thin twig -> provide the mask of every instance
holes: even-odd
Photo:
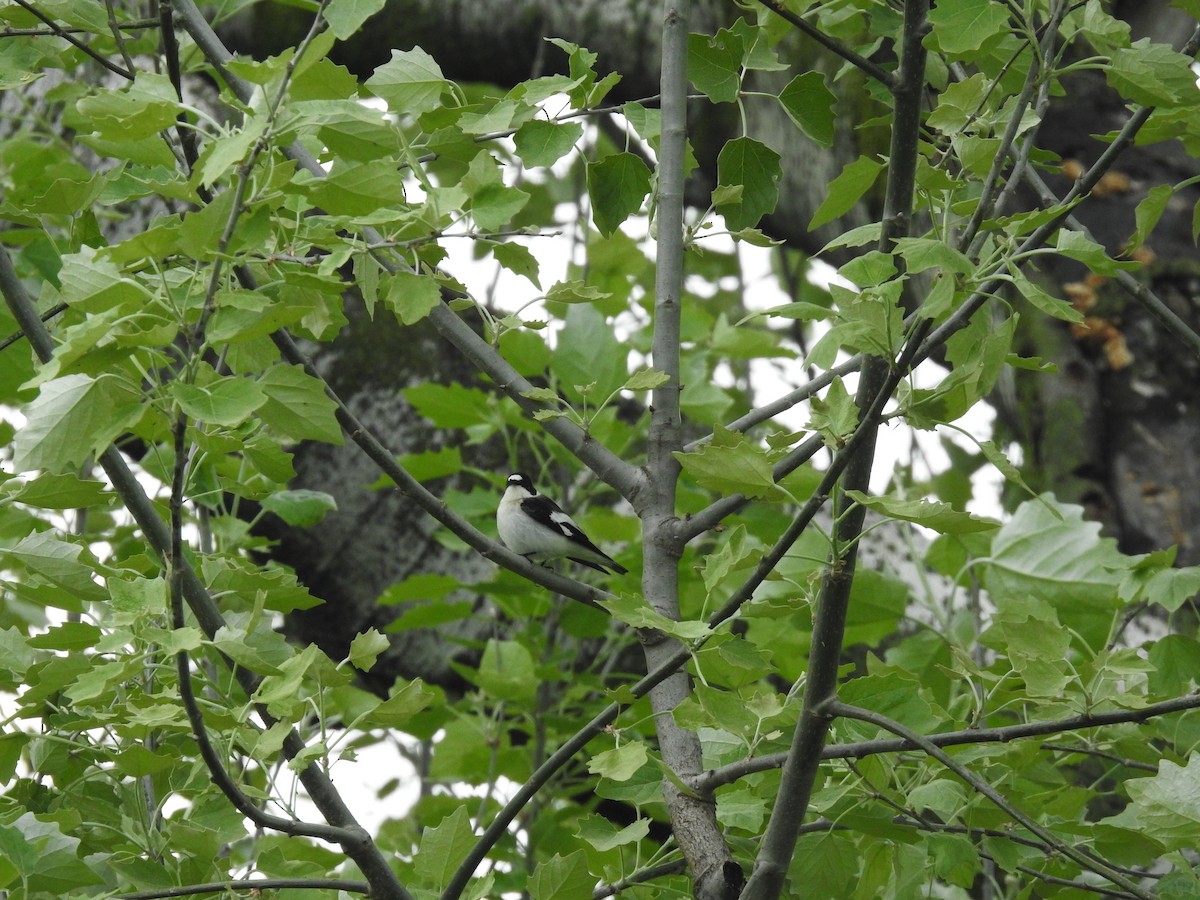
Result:
[[[1194,693],[1138,708],[1091,713],[1062,719],[987,728],[974,728],[928,735],[925,739],[939,747],[989,743],[1005,743],[1025,738],[1077,732],[1083,729],[1147,721],[1164,715],[1200,708],[1200,694]],[[743,760],[708,771],[688,784],[698,792],[709,793],[722,785],[731,783],[750,774],[780,767],[786,759],[786,753],[777,753]],[[904,752],[920,749],[919,745],[902,738],[881,739],[825,746],[821,759],[859,759],[875,754]]]
[[[40,321],[45,322],[70,308],[66,302],[59,302],[45,312],[40,314]],[[0,351],[3,351],[26,336],[24,330],[18,330],[0,342]]]
[[[828,36],[796,14],[789,10],[781,0],[758,0],[761,4],[791,24],[803,33],[816,41],[836,55],[849,62],[861,71],[878,81],[891,91],[895,91],[897,81],[896,76]]]
[[[826,704],[825,711],[828,716],[851,718],[867,722],[915,743],[919,748],[940,762],[977,792],[986,797],[1019,824],[1078,865],[1107,879],[1130,894],[1143,900],[1153,900],[1153,895],[1131,881],[1108,864],[1092,857],[1060,839],[1014,806],[989,784],[929,740],[896,721],[876,712],[835,701]]]
[[[300,771],[299,777],[314,803],[331,826],[330,834],[364,874],[381,900],[412,900],[371,837],[357,822],[332,782],[315,764],[310,763]],[[171,531],[117,449],[110,445],[100,454],[99,461],[116,492],[140,529],[164,569],[170,568]],[[53,358],[55,346],[53,339],[41,321],[33,303],[16,273],[6,249],[0,243],[0,292],[17,322],[25,333],[38,358],[44,363]],[[210,639],[226,624],[212,596],[185,557],[175,570],[182,582],[182,591],[201,628]],[[239,666],[234,668],[235,677],[247,696],[253,696],[260,682],[258,676]],[[284,736],[283,751],[289,760],[296,758],[307,748],[293,729]],[[276,720],[261,706],[258,713],[269,726]]]
[[[243,879],[178,886],[115,895],[118,900],[164,900],[170,898],[194,896],[204,894],[238,891],[256,892],[266,890],[308,889],[313,890],[333,890],[365,895],[370,893],[370,886],[367,882],[330,878],[263,878],[259,879]]]
[[[45,23],[57,37],[64,39],[109,70],[118,75],[129,80],[134,80],[134,72],[126,69],[113,62],[91,48],[84,42],[74,37],[74,30],[68,31],[62,28],[51,18],[46,15],[26,0],[12,0],[18,5]]]

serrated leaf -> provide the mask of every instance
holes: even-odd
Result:
[[[597,879],[589,873],[586,854],[581,850],[576,850],[565,856],[556,853],[553,857],[538,864],[529,880],[528,889],[531,900],[569,900],[591,898]]]
[[[619,595],[605,598],[599,602],[614,618],[634,628],[656,630],[680,639],[688,641],[703,639],[711,634],[711,630],[704,622],[695,620],[679,622],[673,621],[655,610],[640,596],[628,595]]]
[[[633,391],[643,391],[655,389],[669,382],[671,377],[667,374],[650,368],[646,368],[633,373],[625,383],[624,388]]]
[[[524,277],[540,289],[539,264],[537,259],[528,248],[521,244],[513,242],[502,242],[491,245],[491,251],[494,257],[502,266],[515,274]]]
[[[336,499],[328,493],[309,489],[289,489],[274,492],[261,501],[261,505],[264,510],[278,516],[289,525],[300,527],[311,527],[319,523],[327,513],[337,509]]]
[[[641,157],[629,152],[619,152],[605,157],[597,162],[589,162],[587,166],[587,179],[589,195],[592,201],[593,220],[597,228],[604,237],[610,237],[628,217],[638,212],[650,190],[650,170]]]
[[[440,96],[448,85],[437,62],[419,46],[407,51],[393,50],[389,62],[377,68],[365,84],[374,94],[387,102],[390,109],[402,115],[414,115],[437,108],[440,104]]]
[[[582,125],[576,122],[556,123],[538,119],[534,119],[521,125],[513,136],[517,154],[525,165],[533,167],[552,165],[572,150],[583,134]]]
[[[918,524],[944,534],[958,534],[992,530],[999,527],[1000,523],[992,519],[979,518],[968,512],[956,510],[947,503],[922,499],[910,500],[885,496],[870,496],[859,491],[847,490],[846,495],[866,507],[889,517]]]
[[[331,31],[338,40],[345,40],[355,34],[367,19],[383,8],[386,0],[329,0],[324,9],[324,18],[328,23]]]
[[[7,551],[7,555],[22,564],[27,571],[60,589],[53,597],[46,597],[57,607],[81,613],[86,602],[105,600],[108,592],[93,580],[93,567],[79,560],[84,550],[78,545],[59,540],[49,531],[29,533]]]
[[[81,374],[71,374],[45,382],[36,397],[25,409],[26,421],[17,433],[14,441],[13,466],[18,471],[44,469],[58,473],[78,469],[89,457],[99,454],[141,417],[142,411],[139,395],[128,388],[116,377],[104,375],[94,378]]]
[[[1140,263],[1131,261],[1121,262],[1112,259],[1101,245],[1096,243],[1080,232],[1061,228],[1054,248],[1058,253],[1085,264],[1096,274],[1114,276],[1121,270],[1131,270],[1140,268]]]
[[[746,137],[740,137],[727,142],[718,154],[718,184],[724,186],[740,185],[744,189],[739,200],[716,205],[717,211],[723,215],[730,230],[735,231],[756,226],[763,216],[774,211],[778,201],[778,182],[782,173],[779,154],[759,141]]]
[[[1117,603],[1117,588],[1130,564],[1129,559],[1118,554],[1114,540],[1100,537],[1100,524],[1084,521],[1082,507],[1057,502],[1047,495],[1044,503],[1029,501],[1022,504],[994,536],[984,578],[985,584],[994,595],[1029,598],[1053,604],[1065,618],[1068,606],[1081,613],[1091,610],[1109,612]]]
[[[1128,244],[1127,253],[1142,247],[1162,216],[1168,204],[1175,194],[1174,188],[1170,185],[1157,185],[1149,190],[1146,197],[1139,202],[1135,209],[1135,230]]]
[[[436,826],[423,831],[418,852],[413,861],[414,871],[440,892],[456,869],[459,862],[469,851],[475,840],[470,823],[470,819],[465,806],[459,806]]]
[[[740,85],[740,73],[742,58],[741,42],[729,31],[724,30],[715,36],[692,33],[688,35],[688,78],[696,88],[717,103],[736,101]]]
[[[817,72],[808,72],[794,77],[778,96],[779,102],[788,116],[803,134],[819,145],[825,147],[833,146],[835,119],[834,106],[836,98],[826,85],[823,76]]]
[[[266,395],[260,385],[247,378],[228,376],[218,378],[206,385],[200,386],[176,381],[170,383],[169,388],[179,407],[187,415],[201,422],[226,427],[234,427],[247,420],[251,414],[266,402]]]
[[[588,762],[588,769],[591,773],[620,782],[628,780],[650,759],[645,744],[632,740],[619,747],[604,751],[593,756]]]
[[[390,645],[388,638],[374,628],[369,628],[365,632],[361,632],[354,637],[351,642],[348,657],[349,661],[357,668],[363,671],[370,671],[378,658]]]
[[[1013,267],[1010,272],[1014,285],[1023,297],[1039,310],[1055,318],[1072,323],[1081,323],[1085,320],[1083,315],[1064,299],[1055,297],[1043,290],[1028,278],[1018,268]]]
[[[841,172],[829,185],[827,196],[813,216],[808,226],[809,230],[814,230],[851,210],[872,186],[883,168],[883,164],[864,156],[846,165]],[[872,229],[872,233],[877,233],[879,225],[873,224],[862,228]]]
[[[385,300],[387,304],[396,314],[404,325],[412,325],[424,319],[440,303],[440,289],[434,277],[405,272],[398,272],[390,276]]]
[[[480,687],[494,698],[521,703],[530,702],[535,696],[539,681],[534,669],[534,660],[528,649],[514,641],[501,641],[492,638],[488,642],[475,677]]]
[[[278,365],[268,370],[259,382],[268,398],[259,411],[260,418],[278,433],[292,440],[317,440],[340,445],[343,441],[341,429],[334,414],[337,405],[326,394],[322,383],[309,375],[300,366]]]
[[[1005,6],[989,0],[943,0],[929,11],[928,20],[933,29],[934,40],[943,51],[953,54],[963,54],[977,50],[986,42],[1008,29],[1008,14]]]
[[[611,297],[611,293],[605,292],[595,287],[578,280],[559,281],[548,290],[544,298],[549,301],[571,304],[593,302]]]
[[[810,401],[812,412],[808,428],[821,433],[827,446],[836,448],[841,447],[858,426],[859,410],[853,398],[849,394],[841,378],[836,378],[823,397],[813,397]]]
[[[751,443],[743,434],[730,431],[717,424],[712,440],[696,451],[674,453],[688,475],[704,488],[726,495],[739,494],[755,499],[777,496],[778,490],[773,479],[770,459],[764,449]]]
[[[1130,798],[1130,802],[1121,813],[1102,821],[1109,824],[1131,828],[1156,841],[1169,850],[1191,849],[1195,843],[1195,835],[1200,827],[1200,757],[1194,754],[1189,756],[1184,767],[1166,758],[1159,760],[1157,773],[1153,776],[1125,780],[1124,787]]]

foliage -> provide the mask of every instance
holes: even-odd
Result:
[[[1032,495],[1001,521],[967,513],[962,478],[898,475],[882,495],[867,491],[877,428],[886,417],[939,435],[978,406],[1010,367],[1038,368],[1012,347],[1017,316],[1081,317],[1027,269],[1039,254],[1061,253],[1125,285],[1138,263],[1112,256],[1067,219],[1113,160],[1089,168],[1065,197],[1046,196],[1036,124],[1072,66],[1098,66],[1132,107],[1127,129],[1111,137],[1114,158],[1149,120],[1156,136],[1197,147],[1193,53],[1131,38],[1100,2],[939,0],[849,4],[748,6],[719,34],[678,36],[678,18],[664,15],[664,94],[655,102],[610,102],[620,74],[602,72],[589,49],[556,39],[564,69],[503,91],[451,83],[423,49],[399,50],[362,85],[326,57],[381,4],[328,0],[303,44],[268,61],[229,60],[190,0],[175,0],[179,44],[124,6],[68,0],[0,6],[3,89],[26,94],[30,111],[0,143],[2,326],[27,338],[0,351],[8,465],[2,483],[0,887],[9,897],[139,895],[254,877],[297,896],[453,897],[734,896],[752,872],[744,897],[812,897],[1193,895],[1199,784],[1196,639],[1156,627],[1200,589],[1200,570],[1174,568],[1172,551],[1127,557],[1075,507]],[[265,561],[255,515],[305,528],[337,507],[327,492],[289,488],[296,443],[354,441],[460,544],[501,564],[475,591],[505,622],[460,671],[473,689],[458,697],[413,680],[375,697],[355,682],[388,649],[387,635],[364,631],[342,661],[283,641],[277,617],[319,603],[284,567]],[[436,497],[421,482],[469,468],[458,449],[382,448],[296,347],[337,337],[352,287],[372,317],[431,324],[491,385],[414,384],[404,398],[466,447],[494,440],[578,489],[569,499],[582,525],[634,572],[602,589],[529,564],[494,542],[491,516],[507,473],[479,473],[476,492]],[[745,308],[727,236],[760,247],[779,197],[780,155],[762,136],[740,134],[719,150],[710,208],[683,222],[682,66],[711,103],[748,103],[748,77],[783,71],[773,96],[801,139],[828,146],[845,111],[825,75],[793,71],[792,27],[816,28],[848,63],[836,79],[875,78],[860,116],[890,122],[889,155],[864,154],[833,180],[814,226],[883,195],[879,221],[838,238],[847,286],[805,290],[772,309]],[[388,811],[365,838],[351,814],[380,804],[338,793],[355,759],[393,737],[428,753],[421,797],[407,809],[387,783],[378,789]],[[891,529],[928,528],[923,593],[891,572],[854,569],[866,509]],[[424,572],[392,587],[380,602],[413,605],[395,628],[433,627],[468,614],[454,573]],[[535,290],[526,307],[491,309],[464,290],[450,248],[457,239]],[[584,256],[557,280],[539,258],[562,198],[585,193]],[[220,85],[222,116],[181,93],[180,64]],[[758,384],[762,361],[803,358],[809,373],[790,385]],[[1152,189],[1136,225],[1142,243],[1178,186]],[[1018,469],[988,442],[963,467],[992,466],[1023,488]],[[1014,186],[1040,186],[1041,208],[1016,208]],[[602,116],[620,116],[623,146],[592,126]],[[934,383],[911,372],[936,353],[946,367]],[[640,637],[647,677],[622,676]],[[792,407],[804,410],[802,430],[774,421]],[[898,63],[859,64],[886,43]],[[789,336],[798,322],[814,341],[799,351]]]

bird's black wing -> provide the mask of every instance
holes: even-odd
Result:
[[[569,540],[583,547],[600,552],[580,528],[554,501],[541,494],[521,500],[521,508],[524,513],[536,522],[561,534]]]

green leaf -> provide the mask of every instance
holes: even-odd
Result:
[[[626,827],[618,829],[606,819],[598,815],[590,814],[581,818],[578,824],[577,835],[596,849],[603,852],[636,842],[649,835],[650,819],[640,817]]]
[[[1047,494],[1042,502],[1024,502],[995,535],[984,575],[985,585],[999,604],[1007,598],[1028,598],[1053,605],[1066,623],[1073,612],[1085,616],[1106,616],[1118,605],[1117,588],[1131,562],[1118,553],[1112,539],[1100,537],[1100,523],[1084,521],[1082,507],[1059,503]]]
[[[544,296],[547,301],[557,302],[569,304],[593,302],[609,298],[613,295],[578,280],[557,281]]]
[[[438,696],[437,692],[417,680],[406,682],[400,679],[391,687],[388,698],[370,710],[368,714],[354,721],[360,727],[383,728],[396,730],[405,728],[417,714],[427,708]]]
[[[309,197],[314,204],[331,215],[368,216],[387,206],[403,206],[405,202],[404,183],[392,161],[382,159],[363,162],[350,161],[335,165],[327,176],[310,182]]]
[[[538,864],[528,882],[528,889],[531,900],[587,900],[592,896],[596,883],[596,878],[590,874],[586,856],[583,850],[576,850],[565,856],[556,853],[553,857]]]
[[[692,33],[688,35],[688,78],[696,88],[715,102],[735,102],[740,88],[740,72],[742,60],[742,48],[740,39],[727,30],[723,30],[715,36]]]
[[[106,504],[116,496],[101,482],[82,479],[73,473],[59,474],[44,472],[36,478],[26,481],[15,479],[6,483],[2,489],[4,494],[17,502],[38,508],[64,510],[84,508]]]
[[[1189,756],[1184,767],[1164,758],[1159,761],[1157,774],[1149,777],[1128,779],[1124,782],[1124,788],[1131,802],[1122,812],[1102,821],[1120,827],[1127,827],[1141,832],[1168,850],[1190,850],[1195,844],[1195,835],[1200,827],[1200,756],[1194,754]]]
[[[114,608],[124,612],[156,613],[166,608],[167,594],[167,585],[162,577],[152,577],[146,578],[133,576],[128,578],[118,578],[110,577],[106,579],[106,585]]]
[[[477,681],[481,688],[495,698],[520,703],[531,702],[536,694],[539,680],[535,672],[533,657],[524,646],[514,641],[501,641],[492,638],[487,644],[476,674]]]
[[[637,371],[629,377],[625,384],[623,389],[634,391],[643,391],[655,389],[671,381],[669,375],[651,368],[646,368]]]
[[[268,370],[259,382],[267,396],[267,400],[259,410],[259,417],[276,432],[291,440],[316,440],[340,445],[343,441],[341,429],[334,414],[336,403],[326,395],[323,383],[308,375],[300,366],[277,365]]]
[[[456,384],[440,385],[430,381],[402,390],[403,397],[415,407],[420,414],[441,428],[465,428],[486,422],[491,415],[489,396],[480,390]]]
[[[778,99],[785,112],[802,133],[820,146],[831,147],[834,139],[835,119],[834,106],[836,99],[825,83],[824,77],[818,72],[807,72],[792,79],[779,95]]]
[[[139,70],[133,83],[119,89],[99,90],[78,100],[76,109],[98,136],[115,141],[159,140],[158,133],[173,126],[177,115],[183,110],[169,78],[163,74]]]
[[[340,40],[345,40],[355,34],[367,19],[382,9],[387,0],[331,0],[324,8],[324,16],[334,36]]]
[[[859,419],[859,410],[853,398],[849,394],[840,376],[831,384],[824,397],[813,397],[810,401],[812,412],[808,428],[823,435],[827,446],[838,448],[844,445],[845,441],[857,428]]]
[[[1148,191],[1147,196],[1138,203],[1135,209],[1135,230],[1128,244],[1127,253],[1142,247],[1165,211],[1168,204],[1175,194],[1175,189],[1170,185],[1157,185]]]
[[[414,871],[437,891],[442,890],[460,862],[470,850],[475,841],[466,807],[462,805],[456,808],[435,827],[425,829],[422,834],[419,848],[413,863]]]
[[[389,62],[377,68],[365,84],[377,96],[384,100],[392,111],[398,114],[414,116],[436,108],[440,105],[440,95],[449,86],[436,61],[419,46],[407,51],[393,50]]]
[[[873,185],[878,175],[883,168],[883,164],[864,156],[846,165],[838,176],[830,184],[826,198],[814,214],[808,226],[809,230],[813,230],[843,215],[852,209]],[[878,225],[866,226],[875,230]]]
[[[99,454],[140,419],[142,412],[140,397],[116,377],[105,375],[94,378],[81,374],[71,374],[41,384],[40,392],[25,409],[26,423],[17,433],[14,444],[13,465],[17,471],[44,469],[59,473],[77,469],[90,457]]]
[[[593,219],[598,230],[606,237],[610,237],[625,220],[639,210],[650,189],[650,170],[642,158],[628,151],[609,155],[597,162],[587,164],[587,178],[589,195],[592,200]]]
[[[700,640],[711,635],[713,631],[702,621],[694,620],[678,622],[670,619],[655,610],[640,596],[622,594],[604,598],[599,604],[619,621],[638,629],[656,630],[685,641]]]
[[[1052,296],[1038,286],[1023,274],[1019,268],[1013,267],[1010,272],[1014,285],[1023,297],[1039,310],[1055,318],[1072,323],[1081,323],[1085,320],[1083,314],[1078,311],[1066,300]]]
[[[958,534],[992,530],[999,527],[1000,523],[992,519],[979,518],[968,512],[956,510],[947,503],[922,499],[909,500],[886,496],[870,496],[859,491],[847,490],[846,495],[866,507],[894,519],[915,523],[944,534]]]
[[[515,274],[525,277],[536,287],[540,287],[538,260],[528,248],[521,244],[509,241],[490,244],[490,248],[493,256],[502,266]]]
[[[1200,97],[1196,96],[1196,74],[1190,69],[1194,60],[1161,43],[1156,43],[1150,38],[1141,38],[1129,47],[1116,49],[1111,58],[1111,65],[1104,70],[1110,85],[1127,99],[1144,106],[1193,108],[1200,104]]]
[[[170,391],[185,414],[199,421],[218,426],[231,427],[239,425],[248,419],[252,413],[266,402],[267,397],[261,386],[248,378],[228,376],[218,378],[206,385],[199,386],[177,381],[170,384]]]
[[[514,140],[517,154],[526,165],[532,167],[551,166],[568,153],[572,151],[583,134],[583,126],[576,122],[556,123],[538,119],[534,119],[521,125],[514,135]]]
[[[985,42],[1006,31],[1008,27],[1008,16],[1005,5],[988,0],[941,0],[929,11],[928,20],[933,30],[933,38],[939,48],[946,53],[959,55],[979,50]]]
[[[758,499],[777,496],[778,490],[772,475],[771,461],[766,450],[752,443],[742,434],[730,431],[718,424],[714,431],[713,439],[698,450],[690,452],[673,452],[686,473],[702,487],[724,495],[740,494],[752,499]]]
[[[628,378],[628,346],[619,341],[603,316],[591,306],[575,305],[569,307],[565,320],[565,328],[560,333],[552,362],[552,369],[564,387],[568,385],[576,388],[595,383],[597,395],[602,399],[622,386]]]
[[[32,637],[28,641],[28,646],[37,649],[46,649],[64,651],[88,649],[96,645],[103,633],[100,628],[90,623],[69,621],[49,628],[45,633]]]
[[[370,671],[379,657],[390,645],[389,639],[374,628],[369,628],[365,632],[361,632],[354,637],[351,642],[348,657],[349,661],[357,668],[363,671]]]
[[[276,515],[289,525],[306,528],[314,526],[322,520],[327,513],[337,509],[336,499],[328,493],[309,489],[291,489],[277,491],[269,495],[260,502],[264,510]]]
[[[385,301],[396,314],[404,325],[412,325],[424,319],[440,302],[440,287],[432,276],[403,272],[397,272],[389,277]]]
[[[609,750],[603,751],[593,756],[588,762],[588,772],[620,782],[628,780],[650,759],[645,745],[641,742],[631,741]]]
[[[900,238],[895,243],[895,251],[905,259],[907,273],[914,274],[938,267],[945,272],[968,274],[974,270],[974,266],[970,259],[943,241],[925,238]]]
[[[1059,231],[1057,241],[1054,249],[1061,254],[1084,264],[1096,274],[1114,277],[1120,270],[1133,270],[1141,267],[1141,263],[1130,261],[1122,262],[1111,259],[1103,248],[1080,232],[1064,228]]]
[[[138,282],[122,275],[115,264],[92,248],[85,246],[75,253],[63,255],[59,275],[62,296],[73,307],[88,313],[99,313],[109,309],[140,309],[150,304],[152,300],[150,292]]]
[[[79,560],[84,550],[81,546],[59,540],[49,531],[27,534],[7,551],[7,555],[24,566],[27,572],[60,590],[44,594],[44,599],[56,607],[77,612],[82,612],[87,602],[100,601],[108,597],[107,591],[93,580],[93,567]]]
[[[779,154],[759,141],[746,137],[740,137],[727,142],[718,155],[718,184],[722,186],[741,186],[743,190],[739,201],[716,205],[718,212],[724,216],[728,229],[735,231],[756,226],[762,217],[774,211],[778,200],[778,181],[782,173]]]

